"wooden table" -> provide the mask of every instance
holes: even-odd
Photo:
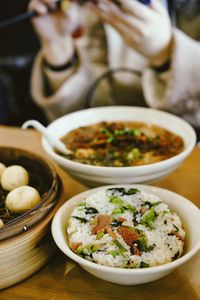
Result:
[[[58,250],[55,255],[44,268],[23,282],[5,290],[0,293],[0,300],[8,300],[12,299],[17,300],[31,300],[35,299],[48,300],[74,300],[78,299],[97,300],[116,300],[120,299],[124,300],[128,299],[133,300],[149,300],[153,299],[160,300],[195,300],[200,299],[200,252],[190,261],[169,275],[155,282],[138,286],[121,286],[105,282],[89,274],[77,265],[66,277],[64,273],[66,262],[66,257]],[[155,185],[177,192],[186,197],[200,207],[200,148],[196,148],[183,164],[172,174],[165,179]],[[0,145],[5,145],[19,147],[33,151],[41,155],[46,156],[40,144],[40,135],[33,130],[23,131],[17,128],[0,127]],[[66,193],[66,200],[73,195],[87,189],[75,181],[57,167],[58,171],[63,179]]]

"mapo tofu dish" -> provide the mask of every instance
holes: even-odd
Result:
[[[141,122],[127,122],[118,121],[114,122],[102,122],[87,126],[76,128],[61,138],[67,148],[71,150],[71,153],[65,157],[74,161],[85,164],[98,166],[121,167],[146,165],[168,159],[182,152],[184,148],[184,143],[181,137],[165,129],[155,125],[148,124]]]

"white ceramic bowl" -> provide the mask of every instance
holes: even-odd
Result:
[[[69,257],[80,265],[87,271],[97,277],[110,282],[125,285],[135,285],[150,282],[158,279],[166,275],[178,267],[186,262],[194,256],[200,248],[200,211],[194,204],[185,198],[173,192],[163,189],[151,186],[143,185],[122,185],[122,187],[136,188],[156,195],[160,197],[162,201],[169,205],[170,209],[175,210],[181,219],[186,232],[187,239],[186,240],[186,247],[184,255],[172,262],[163,265],[141,269],[127,269],[110,267],[96,264],[97,263],[90,262],[82,258],[71,251],[68,245],[67,232],[66,227],[67,229],[68,220],[73,209],[78,203],[82,201],[84,197],[99,190],[106,189],[110,187],[117,187],[115,186],[105,186],[87,191],[77,195],[68,201],[59,209],[54,217],[52,224],[52,231],[53,237],[58,247]]]
[[[136,121],[154,124],[169,130],[181,136],[184,140],[185,148],[183,152],[169,159],[148,165],[141,166],[121,167],[102,167],[83,164],[69,160],[55,153],[49,143],[44,137],[42,140],[42,144],[48,155],[73,177],[89,186],[96,186],[104,184],[114,184],[147,183],[154,182],[163,178],[176,169],[190,153],[194,147],[196,142],[196,134],[192,127],[184,120],[171,114],[161,111],[148,108],[120,106],[111,106],[109,107],[103,107],[93,108],[75,112],[64,116],[51,123],[47,128],[48,132],[56,137],[60,138],[72,130],[79,127],[94,124],[101,121]]]

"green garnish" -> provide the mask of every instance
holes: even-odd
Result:
[[[114,251],[110,251],[107,253],[111,254],[114,258],[119,254],[118,252],[113,250]]]
[[[138,148],[133,148],[132,150],[128,152],[127,157],[127,159],[132,161],[132,160],[136,159],[143,158],[143,155]]]
[[[150,265],[142,261],[140,264],[139,268],[148,268],[149,266]]]
[[[86,256],[84,255],[89,255],[94,252],[99,250],[99,246],[100,247],[98,244],[92,245],[93,244],[88,244],[88,245],[84,247],[80,246],[77,248],[76,253],[79,255]]]
[[[133,214],[137,213],[137,209],[133,206],[129,204],[126,204],[122,207],[125,209],[126,209],[130,210]]]
[[[162,203],[161,201],[157,201],[157,202],[152,203],[152,206],[156,206]]]
[[[107,129],[102,129],[100,132],[107,135],[108,137],[107,142],[110,143],[111,143],[116,140],[118,136],[129,135],[131,135],[136,136],[141,134],[141,132],[137,129],[125,129],[120,130],[116,129],[113,133]]]
[[[137,129],[129,129],[128,132],[129,135],[136,135],[136,136],[141,134],[141,132]]]
[[[116,239],[114,239],[113,242],[119,249],[121,252],[127,252],[127,249]]]
[[[148,247],[147,245],[147,241],[145,236],[141,236],[137,241],[138,246],[141,251],[144,252],[149,252],[153,250],[155,246],[153,245],[152,245]]]
[[[113,220],[111,224],[111,226],[116,227],[118,227],[122,225],[123,221],[120,221],[116,219],[117,220]]]
[[[107,135],[108,137],[107,141],[108,143],[112,143],[114,140],[115,139],[113,134],[107,129],[102,129],[101,132],[102,133]]]
[[[89,221],[87,219],[80,217],[76,216],[72,216],[72,218],[74,218],[78,220],[83,223],[87,223]]]
[[[115,204],[116,204],[121,207],[123,203],[122,199],[116,196],[111,195],[110,198],[110,203]]]
[[[83,248],[84,247],[80,246],[76,249],[76,253],[79,255],[83,254],[82,253]]]
[[[172,260],[172,261],[177,259],[180,255],[179,251],[171,258]]]
[[[179,228],[175,225],[173,223],[174,228],[175,227],[177,233],[179,230]]]
[[[98,214],[99,212],[96,208],[92,207],[85,207],[85,213],[88,214]]]
[[[113,137],[109,137],[107,140],[108,143],[112,143],[114,141],[114,137],[112,136]]]
[[[114,209],[112,213],[115,214],[125,213],[123,212],[128,209],[129,210],[134,214],[137,212],[136,208],[133,206],[127,203],[128,204],[123,204],[123,202],[121,198],[117,196],[113,195],[112,195],[108,198],[110,198],[110,202],[113,204],[116,204],[118,207]],[[135,194],[140,191],[138,190],[133,188],[126,191],[124,188],[118,188],[116,191],[120,193],[122,196],[125,195],[131,195]],[[116,189],[109,189],[114,191]]]
[[[91,247],[92,251],[93,252],[98,251],[100,246],[101,245],[95,244]]]
[[[140,223],[148,227],[152,230],[154,229],[154,226],[152,224],[156,219],[157,215],[153,207],[149,210],[149,211],[140,221]]]
[[[120,136],[125,134],[127,132],[124,130],[116,130],[115,129],[114,134]]]
[[[137,193],[140,192],[138,189],[132,188],[126,191],[124,188],[120,187],[118,188],[109,188],[108,191],[112,191],[113,193],[117,192],[123,196],[124,195],[132,195]]]
[[[87,204],[85,202],[81,202],[77,205],[80,206],[85,206]]]
[[[104,134],[108,134],[106,135],[110,134],[109,130],[105,129],[102,129],[100,132]]]
[[[131,195],[135,194],[139,192],[139,190],[134,188],[129,189],[127,192],[123,193],[126,195]]]
[[[99,231],[96,236],[98,238],[96,239],[100,239],[104,236],[104,232],[103,231]]]
[[[117,214],[124,213],[124,208],[122,207],[118,207],[120,208],[115,208],[112,212],[112,214]]]

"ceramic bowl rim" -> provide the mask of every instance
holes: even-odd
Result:
[[[104,107],[99,107],[91,108],[70,113],[59,118],[51,123],[47,128],[47,130],[53,128],[59,122],[61,122],[69,117],[75,117],[88,112],[88,111],[95,112],[106,110],[119,109],[126,109],[130,110],[137,111],[137,110],[146,112],[160,114],[161,116],[165,116],[171,118],[171,119],[180,123],[187,128],[190,133],[190,144],[180,153],[172,157],[165,160],[147,165],[138,166],[118,167],[96,166],[79,163],[63,157],[53,151],[53,149],[48,142],[43,136],[42,139],[42,144],[45,150],[50,156],[61,164],[68,167],[72,170],[78,170],[84,172],[98,171],[100,175],[101,174],[114,174],[124,174],[127,172],[134,172],[138,174],[148,174],[149,171],[163,169],[168,168],[180,162],[191,152],[194,147],[196,143],[196,134],[194,130],[190,124],[184,120],[177,116],[164,111],[162,111],[155,109],[143,107],[118,106],[117,106],[108,106]]]
[[[83,196],[91,193],[97,190],[104,189],[112,187],[127,187],[146,188],[150,190],[152,189],[158,191],[177,197],[183,201],[192,208],[195,214],[199,215],[199,223],[200,221],[200,210],[196,205],[186,198],[176,193],[166,189],[158,187],[148,185],[140,184],[125,184],[119,185],[107,185],[92,189],[86,191],[76,195],[64,203],[59,209],[55,215],[53,219],[51,228],[53,237],[57,245],[63,253],[76,262],[81,265],[87,268],[93,269],[109,273],[133,275],[146,274],[155,273],[174,269],[188,261],[191,258],[200,250],[200,240],[195,244],[193,248],[189,250],[189,251],[179,258],[171,262],[161,265],[153,267],[138,269],[130,269],[118,268],[100,265],[93,262],[88,261],[71,251],[67,243],[64,242],[66,248],[65,249],[60,245],[59,240],[60,236],[64,240],[63,232],[59,222],[60,218],[65,211],[68,206],[79,198],[83,197]]]

